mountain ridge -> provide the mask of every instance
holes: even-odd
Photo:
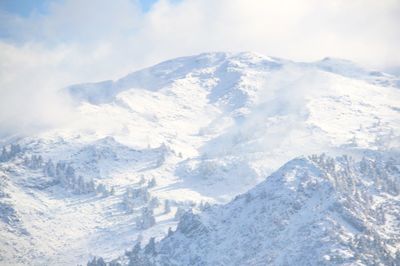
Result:
[[[265,180],[254,188],[225,205],[211,207],[198,215],[189,212],[182,217],[175,232],[170,233],[152,247],[152,252],[148,251],[150,243],[146,245],[143,250],[137,249],[127,254],[127,258],[118,259],[113,261],[138,265],[286,265],[298,264],[303,265],[367,265],[371,264],[396,265],[400,260],[400,252],[396,252],[400,244],[400,234],[381,234],[398,228],[400,221],[396,216],[381,216],[389,212],[396,213],[400,210],[399,199],[400,186],[380,188],[377,182],[398,182],[400,177],[396,160],[383,161],[379,154],[375,153],[374,157],[364,158],[356,163],[348,156],[333,158],[324,155],[298,158],[287,163]]]
[[[144,244],[154,237],[157,241],[166,235],[170,226],[174,231],[181,216],[191,208],[196,215],[214,204],[226,204],[263,181],[280,167],[294,158],[324,153],[334,156],[346,154],[358,159],[378,151],[386,158],[396,154],[400,146],[399,90],[385,74],[377,80],[365,72],[355,78],[352,72],[345,76],[322,70],[315,66],[251,53],[225,54],[207,54],[170,60],[117,81],[75,89],[79,99],[72,107],[71,119],[61,124],[27,136],[13,139],[2,139],[3,146],[0,152],[0,166],[1,180],[0,206],[4,212],[0,219],[0,245],[1,263],[12,265],[82,264],[95,255],[101,255],[108,261],[119,256],[139,238]],[[108,92],[114,85],[117,90]]]
[[[146,79],[157,74],[162,75],[166,68],[176,74],[175,79],[184,78],[184,74],[179,75],[179,65],[191,65],[192,69],[188,71],[193,70],[197,67],[206,68],[211,65],[225,63],[229,64],[236,60],[243,60],[248,63],[252,63],[256,65],[262,63],[269,63],[271,67],[279,67],[283,64],[297,64],[318,68],[325,71],[340,75],[361,79],[366,79],[372,83],[379,83],[379,78],[382,77],[384,85],[393,84],[398,87],[399,81],[393,76],[389,74],[377,71],[369,71],[348,60],[328,57],[310,63],[296,62],[278,58],[266,56],[252,52],[240,52],[236,53],[232,52],[228,53],[224,52],[214,52],[210,53],[204,53],[197,55],[181,57],[161,62],[154,66],[145,68],[141,70],[135,71],[115,81],[110,80],[93,83],[76,84],[64,89],[74,98],[78,100],[86,99],[93,103],[103,103],[110,100],[109,97],[114,96],[121,91],[130,87],[154,88],[158,88],[160,84],[156,85],[149,85]],[[97,100],[91,98],[90,90],[93,86],[104,89],[103,96]],[[129,80],[135,81],[133,85],[129,84]],[[165,86],[167,84],[161,84],[161,86]],[[84,92],[89,93],[87,96]]]

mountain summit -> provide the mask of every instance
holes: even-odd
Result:
[[[97,256],[107,261],[120,257],[123,263],[135,258],[157,264],[200,265],[264,264],[287,265],[303,258],[302,262],[367,264],[368,257],[378,264],[394,263],[398,246],[398,161],[400,142],[400,94],[398,78],[389,74],[368,70],[346,60],[328,58],[312,63],[297,62],[248,52],[238,53],[208,53],[174,59],[134,72],[116,80],[74,85],[62,90],[73,100],[71,119],[61,125],[24,137],[3,139],[0,154],[0,265],[71,265],[85,263]],[[140,249],[149,243],[148,252],[132,252],[132,245],[141,242]],[[324,153],[336,159],[316,158],[308,156]],[[362,170],[363,161],[369,170]],[[355,162],[346,161],[351,155]],[[281,251],[291,255],[288,259]]]

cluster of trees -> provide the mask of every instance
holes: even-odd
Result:
[[[169,200],[167,198],[164,202],[164,214],[167,214],[171,212],[171,208],[170,204],[171,205]]]
[[[148,242],[144,248],[141,247],[141,237],[139,237],[134,247],[130,250],[125,252],[125,255],[129,260],[128,266],[145,265],[155,265],[153,258],[159,253],[154,237],[150,238]],[[207,231],[207,230],[198,218],[199,217],[195,215],[190,211],[184,211],[183,213],[184,219],[183,217],[183,222],[179,223],[177,231],[178,230],[185,234],[189,235],[196,231]],[[170,228],[169,228],[167,237],[170,237],[175,232]]]
[[[147,206],[141,208],[141,215],[137,218],[136,223],[137,227],[140,229],[146,229],[154,225],[155,223],[154,213],[154,209],[161,205],[158,199],[158,198],[154,197],[148,202]],[[179,206],[174,216],[175,221],[179,221],[184,214],[193,209],[187,206]],[[165,201],[164,199],[163,209],[164,209],[162,213],[167,214],[171,212],[171,201],[167,199]],[[210,207],[210,203],[204,203],[202,202],[199,206],[199,210],[204,210]]]
[[[128,212],[132,212],[134,208],[151,203],[152,208],[154,208],[158,207],[159,203],[157,199],[155,198],[151,198],[148,190],[156,186],[156,182],[155,178],[150,179],[147,183],[147,185],[143,186],[146,182],[143,176],[142,176],[138,184],[142,187],[136,188],[127,188],[125,193],[123,202]]]
[[[179,221],[183,215],[184,215],[187,210],[186,210],[182,207],[178,207],[176,212],[174,218],[176,221]]]
[[[159,198],[150,196],[149,188],[156,186],[156,180],[153,178],[147,182],[147,185],[137,188],[127,188],[123,198],[123,204],[127,212],[132,213],[136,209],[140,208],[140,213],[136,220],[136,225],[138,229],[146,229],[151,227],[155,224],[154,209],[160,207],[161,203]],[[166,214],[171,212],[171,201],[165,200],[163,204],[163,213]],[[143,177],[142,178],[138,185],[142,185],[146,184]]]
[[[155,187],[157,183],[156,182],[155,178],[153,176],[153,178],[149,180],[147,184],[147,188],[151,188]]]
[[[114,195],[115,191],[114,187],[107,189],[105,185],[101,184],[95,185],[93,178],[88,181],[82,176],[76,174],[76,171],[72,165],[67,163],[63,161],[59,161],[55,163],[50,159],[45,163],[41,155],[32,155],[29,157],[25,155],[24,161],[24,165],[29,168],[35,170],[41,169],[44,175],[50,177],[54,178],[55,182],[77,194],[84,194],[91,193],[95,192],[104,196]]]
[[[151,227],[155,224],[154,209],[158,207],[160,203],[157,197],[151,197],[147,186],[144,187],[136,188],[127,188],[123,199],[123,203],[127,212],[132,213],[136,208],[141,207],[140,215],[136,219],[136,224],[137,228],[142,229],[146,229]]]
[[[87,266],[107,266],[107,265],[103,258],[101,257],[95,257],[87,263]]]
[[[370,235],[362,234],[358,234],[352,239],[351,248],[355,254],[358,261],[366,265],[400,265],[400,251],[396,252],[393,257],[390,249],[386,243],[385,244],[386,240],[381,238],[378,234],[370,232],[369,231]]]
[[[122,264],[118,262],[113,261],[109,262],[106,262],[102,257],[94,257],[93,259],[88,261],[87,266],[121,266]]]
[[[196,209],[200,211],[204,211],[211,207],[210,203],[201,201],[200,204],[196,204],[195,202],[191,201],[186,201],[186,202],[178,204],[176,202],[175,204],[179,205],[179,206],[176,211],[174,216],[174,220],[179,221],[184,214],[188,212],[192,212],[195,208]]]
[[[60,161],[54,164],[50,158],[43,166],[43,172],[46,176],[53,177],[61,185],[66,188],[71,190],[77,194],[84,194],[91,193],[96,191],[94,182],[91,178],[90,181],[86,181],[84,177],[80,175],[77,177],[75,169],[71,165],[66,163],[67,162]]]
[[[341,218],[361,233],[355,235],[350,246],[359,261],[366,264],[377,265],[397,265],[400,261],[400,253],[393,258],[390,253],[390,249],[387,244],[388,239],[383,239],[370,225],[374,223],[384,225],[388,206],[384,203],[374,203],[372,196],[382,193],[394,196],[400,195],[400,177],[396,159],[385,159],[378,153],[363,158],[357,162],[348,156],[342,156],[334,159],[324,155],[310,157],[319,167],[325,171],[325,176],[335,188],[340,199],[340,204],[336,204],[330,208],[342,217]],[[331,262],[336,260],[341,263],[346,263],[341,256],[331,258]],[[364,218],[371,217],[368,223]],[[374,204],[374,208],[369,207]]]
[[[111,196],[109,195],[114,195],[115,193],[115,188],[113,187],[110,188],[112,189],[107,189],[107,187],[103,184],[98,184],[96,188],[96,193],[100,194],[104,197]]]
[[[127,188],[123,198],[123,203],[127,212],[132,213],[135,208],[140,206],[145,205],[150,201],[150,194],[147,188],[148,187],[141,187],[139,188]]]
[[[368,193],[362,193],[362,190],[368,189],[364,184],[366,180],[372,184],[373,189],[396,196],[400,194],[400,178],[396,167],[396,163],[392,160],[387,160],[383,161],[379,154],[369,157],[363,157],[361,161],[355,162],[352,157],[345,155],[334,159],[323,154],[321,155],[313,155],[309,157],[313,162],[317,163],[319,167],[326,171],[328,175],[335,187],[339,188],[342,192],[346,192],[350,195],[356,195],[363,198],[362,194],[366,195]],[[364,200],[369,201],[366,197]]]
[[[126,251],[125,254],[128,257],[129,261],[128,266],[138,266],[136,265],[146,266],[155,265],[149,259],[157,254],[155,238],[153,237],[149,239],[149,240],[145,247],[142,249],[140,240],[137,241],[134,247],[130,251]]]
[[[34,170],[39,169],[43,167],[43,159],[41,155],[32,155],[31,157],[25,156],[24,159],[24,165],[28,167],[29,168]]]
[[[8,150],[5,145],[4,147],[3,145],[2,151],[0,155],[0,162],[4,162],[8,161],[16,156],[21,153],[22,153],[22,150],[19,144],[11,144]]]
[[[55,183],[57,183],[77,194],[82,194],[96,192],[103,194],[105,196],[114,194],[114,188],[106,189],[105,186],[100,184],[96,187],[94,182],[92,179],[88,180],[81,176],[76,175],[75,169],[68,163],[61,161],[55,163],[50,159],[46,162],[41,155],[32,154],[32,155],[23,157],[23,165],[28,168],[34,170],[42,170],[45,176],[54,178]],[[2,146],[0,154],[0,162],[6,162],[20,155],[22,156],[24,151],[19,144],[12,144],[7,146]],[[155,180],[150,180],[148,186],[155,186]]]
[[[400,193],[400,178],[399,171],[396,165],[399,164],[392,160],[388,160],[382,161],[364,157],[360,162],[358,166],[360,172],[366,177],[373,181],[375,185],[376,189],[385,192],[394,196],[398,196]]]
[[[141,230],[147,229],[155,225],[156,221],[154,216],[154,212],[152,208],[147,207],[143,207],[141,210],[141,213],[139,217],[137,217],[136,221],[136,225],[138,229],[143,229]]]
[[[211,207],[210,203],[201,201],[200,205],[198,207],[200,211],[204,211]]]
[[[139,236],[133,248],[130,250],[125,251],[125,255],[128,259],[128,264],[123,263],[123,265],[134,266],[150,266],[155,265],[151,258],[157,255],[156,242],[154,237],[150,238],[147,244],[142,248],[141,242],[143,237]],[[121,261],[120,263],[121,258],[108,262],[107,262],[101,257],[95,257],[88,261],[87,266],[122,266]],[[171,229],[168,231],[172,232]]]

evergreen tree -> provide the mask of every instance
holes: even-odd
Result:
[[[169,237],[170,236],[174,233],[173,232],[171,228],[172,227],[169,227],[167,236]]]
[[[105,185],[101,184],[98,184],[100,185],[97,185],[96,192],[99,194],[103,194],[103,196],[106,191],[106,189]]]
[[[94,257],[92,260],[87,263],[87,266],[106,266],[106,264],[103,258],[102,257],[96,258],[98,257]]]
[[[154,215],[152,209],[145,207],[142,209],[141,215],[137,218],[136,223],[137,227],[140,229],[147,229],[151,227],[155,224],[155,220]]]
[[[174,217],[174,219],[177,221],[181,220],[180,219],[186,211],[181,207],[178,207]]]
[[[65,171],[65,173],[66,177],[71,178],[71,177],[75,177],[75,169],[70,165],[68,165]]]
[[[12,157],[13,157],[22,151],[20,145],[18,144],[11,144],[10,152],[11,156]]]
[[[127,255],[129,259],[129,261],[128,265],[131,266],[135,266],[140,265],[142,264],[140,259],[141,245],[141,235],[139,235],[138,240],[137,240],[135,245],[132,249]]]
[[[59,161],[56,165],[56,176],[58,180],[59,180],[61,184],[65,186],[67,185],[67,181],[65,175],[65,169],[66,167],[65,163]]]
[[[97,261],[97,266],[106,266],[106,264],[103,258],[101,257],[99,257]]]
[[[153,209],[157,208],[160,204],[159,199],[156,197],[152,197],[149,203],[149,208]]]
[[[139,253],[141,250],[141,242],[139,241],[138,240],[132,250],[133,253],[138,254],[139,254]]]
[[[0,162],[1,161],[3,162],[8,161],[9,157],[9,155],[5,146],[3,146],[2,151],[0,158]]]
[[[56,175],[56,170],[54,165],[51,159],[49,159],[45,165],[44,170],[45,175],[49,176],[50,177],[55,177]]]
[[[144,249],[144,253],[148,255],[155,255],[156,253],[155,242],[155,238],[153,237],[151,237],[147,245],[146,245]]]
[[[148,183],[147,187],[150,188],[152,188],[156,186],[156,181],[154,177],[148,182]]]
[[[145,183],[145,179],[143,175],[141,175],[140,178],[140,180],[138,184],[140,185],[144,185]]]
[[[95,191],[95,185],[93,179],[91,179],[87,184],[87,192],[90,193]]]
[[[171,209],[170,206],[170,202],[167,198],[164,203],[164,213],[166,214],[170,213]]]
[[[77,187],[77,188],[76,192],[80,194],[85,193],[85,184],[84,180],[82,176],[79,176],[78,179],[77,184],[78,182]]]

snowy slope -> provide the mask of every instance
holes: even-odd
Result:
[[[170,227],[176,227],[175,211],[192,208],[196,213],[204,209],[204,203],[226,203],[236,196],[249,190],[282,165],[293,158],[318,153],[362,155],[367,150],[378,150],[389,153],[398,150],[400,137],[400,91],[397,77],[363,69],[350,62],[336,59],[326,59],[312,63],[302,63],[246,52],[242,53],[210,53],[174,59],[130,74],[118,80],[75,85],[62,90],[74,101],[74,112],[70,121],[35,135],[1,140],[10,156],[0,161],[1,180],[0,205],[3,210],[0,221],[0,264],[10,265],[25,264],[41,265],[45,264],[68,265],[85,262],[93,255],[103,255],[107,260],[119,256],[141,235],[146,243],[150,237],[162,238]],[[154,211],[155,225],[144,229],[135,224],[146,208]],[[22,151],[9,152],[10,144],[19,145]],[[165,210],[167,199],[170,211]]]
[[[323,155],[291,160],[263,182],[248,192],[237,197],[227,205],[210,207],[198,215],[188,212],[182,218],[175,231],[152,247],[148,244],[141,250],[132,251],[127,257],[120,260],[122,264],[129,262],[133,265],[398,265],[400,261],[400,176],[399,161],[394,158],[383,159],[379,153],[358,162],[345,156],[334,159]]]

